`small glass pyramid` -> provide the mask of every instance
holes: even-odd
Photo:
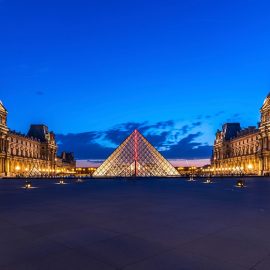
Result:
[[[131,176],[146,177],[164,176],[162,177],[171,176],[178,176],[179,174],[177,170],[154,148],[138,130],[134,130],[132,134],[111,154],[93,174],[94,177],[127,177]]]

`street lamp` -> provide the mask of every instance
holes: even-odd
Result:
[[[32,183],[30,181],[26,181],[25,183],[25,187],[24,185],[25,189],[30,189],[32,187]]]
[[[65,184],[65,183],[64,179],[60,179],[59,182],[59,184]]]
[[[187,181],[195,181],[194,177],[195,175],[195,171],[196,167],[193,166],[189,169],[191,170],[190,179]]]
[[[245,183],[244,180],[238,180],[236,184],[236,187],[240,188],[244,188],[245,187]]]
[[[204,183],[206,184],[210,184],[213,183],[210,177],[209,178],[208,177]]]

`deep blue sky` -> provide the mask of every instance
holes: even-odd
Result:
[[[85,1],[35,0],[0,0],[0,97],[9,111],[9,127],[26,133],[30,123],[45,123],[58,134],[76,133],[80,141],[83,135],[90,148],[79,147],[69,138],[64,146],[70,150],[74,150],[80,158],[98,158],[105,155],[92,147],[102,144],[113,147],[118,143],[117,133],[109,133],[118,129],[129,132],[131,128],[144,126],[144,131],[160,149],[172,150],[170,144],[177,148],[167,153],[168,157],[190,158],[188,154],[183,154],[178,148],[184,148],[185,141],[192,150],[197,150],[190,157],[206,157],[207,153],[199,154],[198,148],[212,143],[216,129],[225,121],[241,121],[244,126],[258,123],[259,117],[259,109],[270,88],[270,1],[250,0],[241,1],[221,0],[163,0],[112,1],[106,0]],[[109,139],[106,134],[112,135]]]

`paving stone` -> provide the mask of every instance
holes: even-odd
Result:
[[[50,269],[54,270],[85,270],[89,269],[102,270],[113,270],[114,268],[101,262],[95,260],[79,253],[77,251],[68,250],[64,251],[59,251],[54,254],[50,254],[45,257],[41,258],[28,258],[27,260],[23,259],[18,263],[7,266],[1,267],[1,270],[27,270],[31,269],[36,270],[46,270]]]
[[[74,249],[88,247],[93,245],[93,243],[96,243],[114,238],[120,234],[109,231],[93,228],[79,228],[75,230],[65,231],[59,232],[49,236],[48,238],[53,240],[54,241],[64,244],[64,245]]]
[[[155,242],[132,236],[128,235],[124,235],[100,242],[99,242],[91,246],[86,249],[90,257],[93,257],[117,268],[121,268],[126,265],[131,264],[144,259],[151,256],[164,252],[167,248]]]
[[[90,180],[80,184],[76,184],[70,181],[68,185],[61,186],[47,180],[32,180],[37,189],[26,191],[20,188],[23,183],[19,180],[0,180],[0,270],[73,269],[155,269],[201,269],[212,270],[270,269],[270,236],[269,232],[270,216],[270,178],[248,178],[246,181],[248,188],[241,190],[233,188],[236,179],[216,179],[214,185],[205,185],[199,181],[192,183],[180,179],[146,180]]]
[[[213,260],[204,256],[201,256],[197,254],[188,253],[183,250],[178,250],[176,251],[172,251],[156,256],[151,257],[134,264],[126,266],[124,269],[127,270],[150,270],[148,269],[159,270],[169,269],[178,270],[242,270],[247,269],[235,264],[221,260]]]

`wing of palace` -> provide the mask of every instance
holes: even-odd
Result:
[[[54,133],[49,131],[47,126],[43,125],[31,125],[27,135],[26,135],[10,130],[7,125],[7,111],[3,104],[0,101],[0,176],[17,176],[22,175],[26,176],[29,175],[33,176],[38,175],[52,175],[66,173],[72,173],[75,169],[75,161],[72,153],[62,153],[60,157],[57,156],[57,146]]]
[[[261,115],[260,123],[256,126],[252,126],[244,129],[241,128],[240,123],[227,123],[223,125],[222,130],[217,131],[214,145],[212,161],[212,167],[215,174],[224,175],[239,174],[262,175],[270,175],[270,93],[265,100],[263,105],[260,111]]]

